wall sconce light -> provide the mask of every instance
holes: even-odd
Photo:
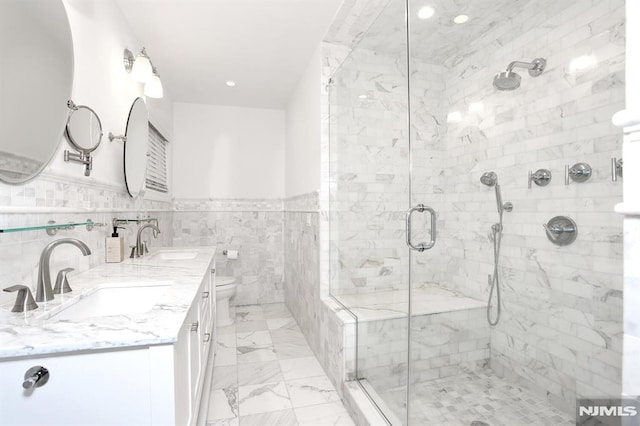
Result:
[[[144,94],[149,97],[154,98],[163,98],[163,87],[159,76],[155,67],[153,67],[153,74],[151,78],[146,82],[144,90]]]
[[[127,72],[132,74],[133,78],[137,81],[145,84],[144,94],[149,97],[154,98],[163,98],[163,87],[156,69],[153,65],[144,47],[142,48],[140,53],[135,59],[131,51],[125,48],[123,59],[124,65]]]

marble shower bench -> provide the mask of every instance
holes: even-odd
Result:
[[[463,371],[475,371],[486,366],[489,359],[490,328],[486,319],[486,302],[467,297],[433,284],[423,284],[413,289],[412,302],[411,357],[413,364],[411,382],[416,383],[455,375]],[[407,378],[407,311],[408,291],[381,291],[373,293],[339,295],[337,299],[348,308],[357,319],[358,337],[358,378],[365,379],[375,388],[395,387],[405,385]]]

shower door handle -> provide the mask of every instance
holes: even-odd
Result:
[[[435,212],[432,208],[419,203],[418,205],[409,209],[406,213],[406,243],[409,248],[421,252],[430,249],[435,245],[436,239],[436,216]],[[422,213],[426,211],[430,213],[431,220],[430,239],[429,243],[425,242],[414,245],[411,240],[411,221],[412,213],[417,212]]]

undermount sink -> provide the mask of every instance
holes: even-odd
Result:
[[[169,287],[169,283],[147,283],[132,285],[111,285],[99,287],[72,304],[49,317],[58,320],[75,320],[83,318],[123,315],[130,315],[148,312],[155,306],[158,300]]]
[[[193,259],[197,256],[199,251],[194,249],[163,249],[151,255],[151,259],[152,258],[163,260],[184,260]]]

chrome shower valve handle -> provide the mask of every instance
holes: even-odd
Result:
[[[622,158],[618,159],[614,157],[611,160],[611,181],[616,182],[618,178],[623,176],[623,160]]]
[[[592,168],[586,163],[577,163],[570,167],[567,164],[565,167],[565,185],[569,185],[570,180],[580,183],[584,182],[590,178],[592,174]]]
[[[549,240],[556,245],[568,245],[572,243],[576,240],[578,231],[576,223],[571,218],[564,216],[557,216],[550,219],[548,223],[542,225]]]
[[[545,186],[549,184],[552,178],[550,170],[546,169],[539,169],[535,172],[529,171],[528,176],[528,188],[531,189],[532,187],[532,181],[538,186]]]

